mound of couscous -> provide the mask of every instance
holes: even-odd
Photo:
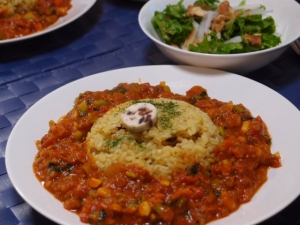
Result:
[[[222,140],[217,126],[215,126],[209,116],[198,108],[185,102],[181,101],[160,98],[158,99],[149,99],[140,101],[151,103],[156,107],[158,112],[157,121],[150,129],[142,132],[133,132],[127,129],[122,125],[121,116],[125,109],[138,101],[130,101],[117,106],[108,112],[95,123],[87,137],[88,148],[95,160],[99,168],[103,170],[115,163],[120,162],[126,164],[136,164],[144,168],[157,177],[171,178],[174,173],[188,168],[197,163],[205,166],[209,166],[213,159],[211,152],[214,147]]]
[[[7,17],[19,12],[26,11],[32,8],[37,1],[38,0],[0,0],[0,18]]]

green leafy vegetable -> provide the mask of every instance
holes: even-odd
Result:
[[[246,0],[242,0],[239,6],[244,6],[223,21],[225,24],[225,28],[218,33],[212,31],[205,35],[201,42],[195,43],[189,45],[189,51],[213,54],[233,54],[258,51],[276,46],[281,43],[281,37],[275,35],[276,27],[274,19],[270,16],[264,18],[262,14],[257,14],[254,10],[261,12],[267,8],[261,4],[258,9],[251,10],[247,9]],[[155,29],[164,42],[171,45],[181,46],[189,35],[195,28],[195,21],[201,23],[201,18],[187,17],[187,10],[183,4],[183,0],[180,0],[176,5],[168,5],[164,11],[160,12],[155,11],[155,15],[152,19],[152,24]],[[194,5],[199,6],[205,10],[217,10],[218,6],[219,0],[196,0]],[[236,42],[229,40],[236,37],[243,41]]]
[[[242,0],[239,5],[239,6],[243,6],[246,5],[246,0]]]
[[[182,5],[183,0],[181,0],[175,5],[167,5],[166,9],[162,12],[156,11],[154,16],[151,21],[154,28],[165,43],[178,45],[184,41],[194,28],[193,25],[193,18],[188,18],[186,15],[187,9]]]
[[[215,32],[211,32],[201,43],[197,43],[197,45],[190,45],[189,50],[194,52],[198,52],[214,54],[229,54],[251,52],[257,51],[265,49],[272,47],[277,46],[281,41],[280,37],[274,35],[276,28],[274,19],[272,17],[262,18],[262,15],[258,14],[256,15],[237,17],[228,21],[225,29],[222,33],[222,39],[218,39]],[[244,37],[245,34],[249,34],[252,35],[257,34],[261,34],[262,42],[260,46],[251,45]],[[244,42],[238,43],[230,43],[226,44],[224,41],[236,36],[241,36]]]
[[[276,46],[280,43],[281,43],[281,41],[280,37],[277,36],[273,34],[264,33],[263,35],[262,33],[262,49],[265,49]]]
[[[193,4],[196,5],[197,5],[206,10],[216,10],[218,6],[217,3],[221,2],[218,0],[195,0],[197,1]]]
[[[219,39],[218,38],[215,32],[211,32],[209,35],[204,38],[204,40],[196,45],[190,45],[189,50],[195,52],[199,52],[213,54],[227,54],[238,53],[242,52],[244,46],[240,43],[231,43],[225,44],[223,40]]]
[[[263,25],[261,26],[263,26],[262,29],[262,33],[264,33],[273,34],[276,30],[275,22],[273,18],[269,16],[269,17],[266,18],[262,20]]]

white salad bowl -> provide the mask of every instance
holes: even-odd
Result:
[[[246,0],[246,4],[261,4],[265,6],[268,12],[268,14],[274,18],[276,26],[276,35],[281,36],[281,42],[278,46],[255,52],[235,54],[210,54],[193,52],[174,47],[164,43],[157,34],[152,25],[151,20],[153,18],[155,11],[162,11],[170,4],[177,4],[180,0],[150,0],[141,8],[138,18],[139,24],[144,33],[149,37],[166,56],[176,63],[186,65],[190,65],[218,69],[240,74],[246,74],[262,67],[273,61],[280,56],[293,41],[300,37],[300,30],[299,26],[300,22],[300,4],[293,0]],[[229,0],[231,6],[238,6],[242,0]],[[197,0],[184,0],[183,3],[186,7],[194,3]]]

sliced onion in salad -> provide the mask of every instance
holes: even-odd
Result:
[[[224,43],[226,44],[231,43],[237,43],[242,42],[242,37],[240,36],[236,36],[232,38],[228,40],[227,39]]]

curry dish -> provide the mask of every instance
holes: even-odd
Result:
[[[227,216],[234,212],[243,204],[250,201],[257,191],[267,180],[268,169],[282,166],[279,153],[271,153],[271,138],[266,125],[260,116],[254,117],[244,105],[231,102],[224,102],[209,97],[207,90],[200,86],[191,87],[184,95],[173,93],[165,83],[161,82],[157,85],[130,83],[121,83],[111,90],[81,93],[75,100],[73,108],[56,122],[50,120],[49,124],[50,130],[36,143],[38,150],[33,165],[34,173],[44,187],[63,204],[64,208],[77,214],[83,223],[102,225],[111,224],[169,224],[178,225],[183,224],[202,225]],[[185,102],[206,113],[217,128],[218,134],[222,137],[211,151],[213,158],[207,166],[196,162],[173,174],[167,179],[155,176],[149,171],[138,164],[117,162],[101,169],[88,149],[87,140],[93,125],[108,112],[119,105],[132,100],[154,99],[161,98]],[[178,144],[176,139],[172,138],[168,141],[173,146]],[[110,142],[110,148],[115,147],[119,142]],[[123,127],[118,127],[115,132],[119,132]],[[137,145],[142,145],[142,141],[137,141]],[[193,136],[189,141],[193,142]]]
[[[72,6],[70,0],[38,0],[33,4],[31,0],[29,5],[25,8],[26,0],[24,2],[20,2],[19,5],[6,5],[2,6],[0,3],[0,40],[12,39],[24,36],[41,31],[45,29],[56,22],[60,17],[67,15],[68,11]]]

